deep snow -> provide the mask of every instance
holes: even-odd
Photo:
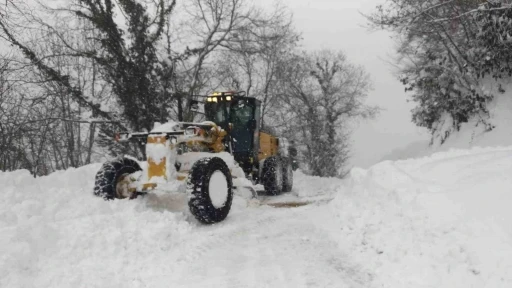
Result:
[[[26,171],[0,172],[0,185],[3,199],[0,203],[0,287],[394,287],[512,287],[512,226],[511,221],[512,147],[464,150],[453,150],[418,159],[380,163],[367,170],[353,169],[346,180],[311,177],[296,171],[293,192],[275,198],[263,197],[260,203],[237,196],[227,220],[216,225],[205,226],[196,222],[186,209],[185,197],[162,194],[153,194],[141,199],[106,202],[92,195],[92,187],[99,164],[63,171],[35,179]],[[310,203],[297,208],[276,208],[266,205],[284,202]]]

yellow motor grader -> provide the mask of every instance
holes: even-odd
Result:
[[[127,198],[133,198],[151,191],[176,192],[187,193],[189,209],[196,219],[207,224],[220,222],[226,218],[230,210],[233,197],[233,189],[247,187],[255,193],[257,186],[263,186],[266,193],[272,195],[291,191],[293,182],[292,160],[288,154],[289,146],[286,138],[279,138],[261,127],[261,102],[253,97],[245,97],[245,92],[218,92],[204,97],[204,114],[207,121],[199,123],[171,122],[155,126],[152,131],[140,133],[120,133],[116,135],[117,141],[127,141],[134,139],[145,140],[147,167],[143,170],[137,161],[128,157],[121,157],[105,163],[96,175],[94,194],[107,200]]]

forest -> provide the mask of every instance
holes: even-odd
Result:
[[[341,50],[308,51],[301,47],[302,35],[294,28],[293,17],[288,8],[278,2],[262,8],[250,0],[195,0],[189,1],[161,0],[72,0],[47,2],[6,0],[0,6],[0,170],[28,169],[32,175],[46,175],[54,171],[80,166],[125,154],[133,155],[142,160],[145,156],[143,146],[120,144],[114,141],[114,133],[128,131],[150,131],[156,123],[171,121],[203,121],[191,108],[200,95],[206,95],[215,91],[244,91],[262,102],[263,123],[295,143],[303,170],[313,175],[341,177],[345,175],[350,152],[350,133],[346,126],[347,118],[374,117],[379,108],[366,105],[365,100],[372,87],[370,76],[364,68],[352,63]]]
[[[372,88],[370,74],[362,67],[352,63],[342,49],[306,50],[302,45],[302,35],[295,27],[291,10],[279,2],[264,6],[249,0],[197,0],[182,2],[175,0],[77,0],[55,1],[46,4],[30,0],[19,1],[7,0],[0,5],[0,170],[28,169],[33,175],[46,175],[52,171],[85,165],[127,153],[144,160],[144,147],[115,143],[113,135],[117,132],[151,130],[155,124],[170,121],[202,121],[202,116],[192,112],[192,105],[199,97],[217,91],[244,91],[262,102],[262,123],[297,145],[302,169],[313,175],[342,177],[347,171],[350,155],[350,129],[346,126],[350,118],[375,117],[380,108],[367,105],[365,100]],[[391,31],[396,43],[396,58],[393,63],[398,69],[399,79],[415,104],[411,114],[411,122],[432,132],[432,141],[443,142],[463,124],[474,118],[488,131],[494,128],[487,106],[500,93],[506,93],[504,86],[493,92],[485,88],[489,82],[498,83],[512,77],[511,52],[512,5],[509,1],[455,0],[388,0],[365,16],[371,29]]]

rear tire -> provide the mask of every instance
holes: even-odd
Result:
[[[97,173],[95,179],[94,191],[94,195],[101,197],[106,200],[121,199],[116,192],[117,183],[124,175],[133,173],[142,170],[137,162],[131,159],[127,158],[118,158],[111,161],[105,162],[102,167]]]
[[[282,165],[280,159],[274,156],[272,156],[264,160],[261,181],[265,189],[265,192],[270,195],[279,195],[283,190],[283,182]]]
[[[289,161],[283,161],[285,162],[283,166],[283,187],[282,191],[285,192],[291,192],[291,191],[293,187],[293,174],[292,163]]]
[[[190,211],[199,222],[206,224],[210,224],[217,223],[224,220],[229,213],[231,206],[233,197],[232,178],[228,167],[222,159],[217,157],[205,158],[200,160],[195,163],[189,173],[187,183],[187,192],[190,198],[188,203]]]

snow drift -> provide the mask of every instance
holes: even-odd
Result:
[[[90,165],[77,169],[71,169],[54,173],[49,176],[35,179],[26,171],[0,173],[0,188],[3,199],[0,204],[0,287],[132,287],[128,283],[136,283],[137,279],[131,279],[129,275],[149,263],[140,263],[136,267],[128,264],[144,255],[151,255],[153,263],[164,262],[164,253],[172,253],[173,244],[191,229],[191,224],[185,220],[186,214],[162,209],[149,199],[142,201],[105,201],[92,195],[95,174],[101,165]]]
[[[254,205],[237,196],[232,211],[224,222],[211,226],[199,225],[188,213],[184,199],[161,194],[134,200],[105,201],[92,195],[94,176],[100,165],[96,164],[69,170],[34,179],[27,171],[0,172],[0,188],[3,197],[0,203],[0,287],[284,287],[462,287],[512,287],[512,212],[509,208],[512,204],[512,147],[446,151],[418,159],[382,162],[366,170],[354,168],[346,180],[311,177],[296,171],[293,193],[266,199],[262,202],[296,201],[312,203],[299,208],[287,209]]]
[[[388,161],[377,164],[368,170],[353,169],[345,187],[332,202],[331,207],[339,225],[340,246],[353,251],[353,257],[375,272],[374,284],[381,287],[512,287],[512,225],[510,221],[512,217],[512,175],[512,148],[475,148],[471,150],[454,150],[435,154],[429,157],[393,162]]]

